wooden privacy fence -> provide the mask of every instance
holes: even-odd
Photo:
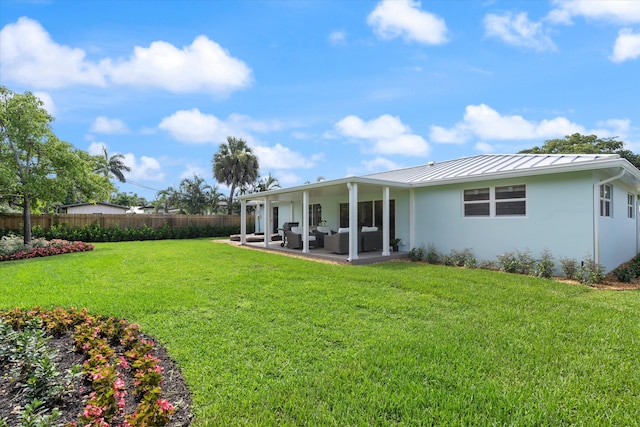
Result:
[[[169,227],[181,228],[192,226],[204,226],[219,227],[240,226],[240,215],[184,215],[162,214],[46,214],[42,215],[31,215],[31,227],[39,226],[47,230],[54,225],[65,224],[71,228],[80,228],[86,225],[97,225],[103,228],[108,228],[116,225],[121,228],[141,228],[145,226],[156,229],[163,227],[166,223]],[[0,214],[0,229],[17,230],[23,230],[23,214]],[[247,224],[253,224],[254,219],[252,215],[247,215]]]

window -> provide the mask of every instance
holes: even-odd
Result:
[[[509,186],[492,187],[463,190],[464,217],[482,217],[505,216],[526,216],[526,185],[513,185]]]
[[[635,218],[635,197],[634,195],[629,193],[627,196],[627,208],[628,218],[632,218],[631,219]]]
[[[608,184],[600,185],[600,216],[605,217],[611,217],[611,215],[612,186]]]
[[[319,226],[322,220],[322,208],[320,204],[310,204],[309,207],[309,225],[312,226]]]
[[[479,189],[464,190],[464,216],[490,216],[490,188],[481,188]]]
[[[368,201],[358,202],[358,226],[359,230],[363,226],[377,226],[379,230],[382,230],[383,212],[383,200],[376,200],[374,201]],[[389,202],[389,218],[390,238],[395,238],[395,200],[391,199]],[[339,208],[340,210],[340,227],[349,227],[349,203],[341,203]]]
[[[520,216],[526,214],[526,188],[524,184],[515,186],[495,187],[496,209],[496,216]]]

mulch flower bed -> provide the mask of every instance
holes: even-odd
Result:
[[[35,323],[45,331],[47,351],[54,356],[52,360],[59,373],[75,368],[79,373],[65,382],[65,389],[58,394],[40,399],[47,401],[46,414],[50,414],[54,407],[59,409],[60,415],[52,425],[76,426],[123,427],[168,427],[189,426],[192,420],[190,394],[179,369],[163,348],[141,333],[138,326],[124,321],[89,314],[86,310],[56,308],[52,310],[36,308],[30,310],[16,309],[0,313],[0,319],[17,331],[30,329]],[[31,384],[41,373],[25,374],[25,366],[11,366],[11,351],[0,339],[0,416],[0,425],[18,426],[29,402],[24,391],[29,389],[26,379],[31,376]],[[47,381],[39,377],[38,381]]]

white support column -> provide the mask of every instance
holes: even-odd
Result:
[[[383,189],[383,247],[382,256],[390,256],[389,248],[390,244],[390,190],[388,186],[384,186]]]
[[[303,246],[302,253],[310,253],[309,246],[309,217],[308,213],[309,199],[309,192],[304,190],[303,195],[303,204],[302,208],[303,226],[303,233],[302,240]]]
[[[349,193],[349,254],[348,261],[358,260],[358,239],[359,235],[358,230],[358,187],[357,183],[348,183]]]
[[[246,200],[242,198],[241,203],[241,211],[240,232],[240,241],[241,245],[246,245]]]
[[[410,250],[416,247],[415,228],[415,189],[411,188],[409,191],[409,250]]]
[[[290,201],[289,206],[289,221],[287,222],[293,222],[294,220],[294,205],[293,201]]]
[[[263,209],[264,210],[263,215],[263,222],[264,242],[264,247],[268,249],[271,237],[270,226],[270,219],[271,215],[270,210],[270,204],[269,199],[267,196],[264,200]]]

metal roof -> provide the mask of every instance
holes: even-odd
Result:
[[[362,176],[366,178],[411,184],[423,184],[480,177],[487,177],[491,175],[502,175],[550,172],[556,172],[562,169],[586,169],[594,167],[600,162],[615,160],[621,157],[616,154],[486,154],[440,162],[431,162],[423,165],[367,175]]]

